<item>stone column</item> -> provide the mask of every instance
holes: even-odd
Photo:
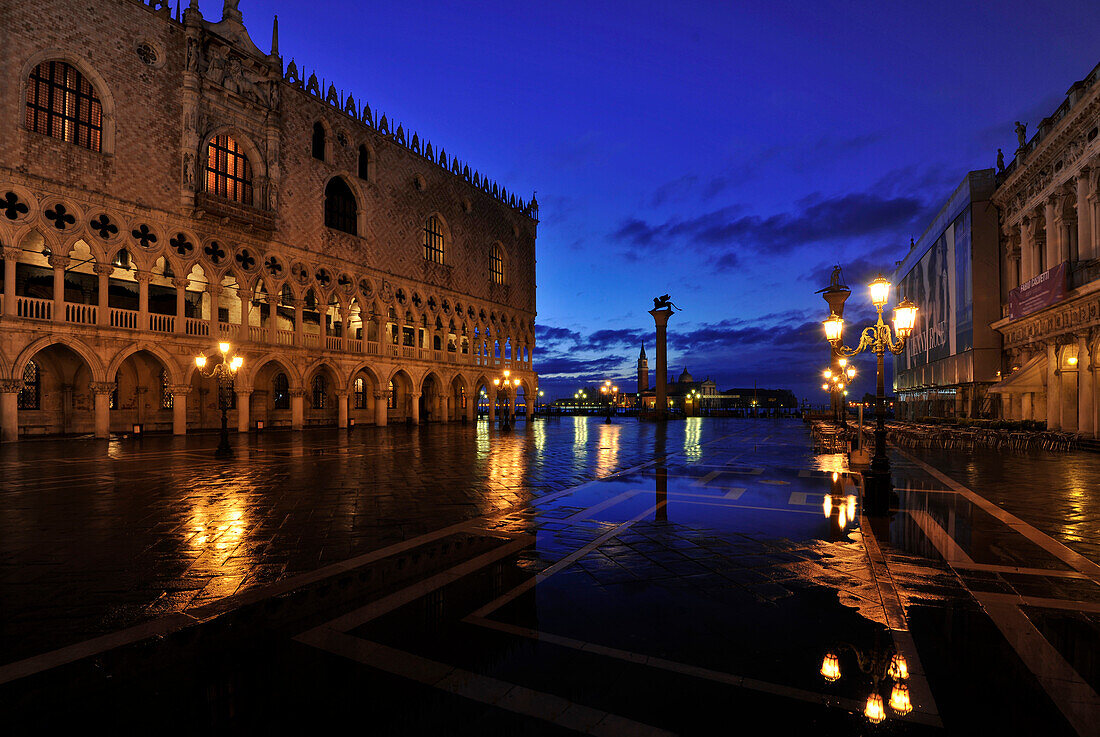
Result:
[[[58,322],[65,322],[64,291],[64,275],[65,269],[72,261],[68,258],[55,255],[51,255],[47,261],[53,269],[53,321]]]
[[[389,393],[386,391],[378,391],[374,393],[375,405],[375,425],[380,427],[387,426],[388,399]]]
[[[269,295],[267,299],[269,310],[269,322],[267,328],[267,342],[273,345],[277,343],[277,333],[278,325],[277,312],[279,301],[278,295]]]
[[[98,294],[96,323],[100,326],[110,326],[109,299],[109,278],[114,270],[114,266],[109,263],[96,263],[93,267],[93,271],[97,275],[98,289]]]
[[[1058,345],[1053,341],[1047,344],[1047,355],[1048,359],[1047,374],[1047,430],[1056,430],[1061,428],[1061,374],[1058,364]]]
[[[1082,245],[1082,258],[1095,258],[1100,257],[1100,183],[1100,178],[1097,174],[1100,164],[1091,169],[1087,178],[1088,182],[1087,188],[1088,192],[1085,207],[1088,217],[1090,232],[1090,237],[1087,245]],[[1079,214],[1082,208],[1081,202],[1079,199]]]
[[[1045,268],[1049,269],[1061,262],[1060,253],[1061,237],[1058,219],[1056,215],[1056,198],[1050,197],[1044,202],[1044,219],[1046,231],[1046,261]]]
[[[237,404],[238,432],[245,433],[249,432],[250,418],[250,404],[251,390],[236,390]]]
[[[1078,386],[1078,432],[1084,435],[1092,435],[1096,434],[1095,415],[1095,388],[1092,357],[1089,348],[1088,334],[1078,335],[1077,345],[1078,349],[1078,362],[1077,366]]]
[[[1016,419],[1023,420],[1028,420],[1033,419],[1034,403],[1034,393],[1030,392],[1021,394],[1020,407],[1020,416]]]
[[[1034,270],[1037,262],[1036,254],[1035,230],[1034,225],[1035,217],[1025,217],[1021,222],[1020,232],[1021,236],[1021,261],[1020,280],[1021,284],[1029,280],[1035,275]]]
[[[185,435],[187,427],[187,397],[191,390],[190,384],[177,384],[170,387],[173,399],[173,435]]]
[[[489,388],[489,414],[488,418],[490,426],[495,423],[496,413],[496,405],[498,398],[499,389],[496,387]]]
[[[668,320],[673,313],[670,308],[649,310],[649,314],[654,318],[656,329],[656,378],[655,387],[656,391],[654,413],[655,419],[662,420],[667,419],[668,414],[667,391],[667,364],[666,341],[666,328]]]
[[[295,337],[294,344],[299,347],[304,346],[304,323],[303,319],[304,307],[304,300],[299,299],[295,299],[293,303],[295,310]]]
[[[410,416],[413,424],[420,424],[419,400],[422,394],[415,392],[411,392],[407,395],[410,403]]]
[[[1076,178],[1078,253],[1079,260],[1087,260],[1093,258],[1092,239],[1092,209],[1090,201],[1089,182],[1089,169],[1086,167],[1081,170]]]
[[[113,382],[91,382],[90,388],[94,396],[94,433],[96,438],[108,438],[110,433],[110,418],[109,401],[110,395],[115,389],[117,385]]]
[[[238,340],[241,345],[251,341],[249,322],[249,318],[252,306],[252,294],[249,290],[239,289],[238,295],[241,305],[241,321]]]
[[[337,424],[339,428],[346,428],[348,425],[349,403],[349,394],[346,392],[337,392],[337,407],[338,415]]]
[[[18,395],[23,385],[22,379],[6,379],[0,381],[0,442],[18,441]],[[6,265],[9,270],[11,267]]]
[[[210,305],[210,313],[208,319],[210,338],[214,341],[220,340],[220,333],[218,311],[219,296],[221,289],[219,284],[209,283],[208,290]]]
[[[531,421],[534,415],[535,396],[532,393],[531,395],[525,394],[525,418],[527,422]]]
[[[2,253],[5,264],[5,268],[3,284],[4,301],[3,310],[3,314],[7,316],[15,316],[17,313],[17,301],[15,291],[15,281],[16,271],[20,250],[16,248],[4,248]]]
[[[176,290],[176,312],[174,330],[175,334],[184,334],[186,331],[186,288],[190,281],[186,278],[177,277],[172,279],[172,283]]]
[[[150,326],[149,315],[149,286],[152,276],[151,272],[138,270],[135,274],[139,288],[139,307],[138,330],[149,330]]]
[[[291,411],[291,426],[293,430],[302,430],[304,426],[304,402],[305,390],[301,389],[290,389]]]

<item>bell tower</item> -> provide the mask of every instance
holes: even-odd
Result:
[[[645,391],[649,391],[648,362],[644,347],[642,344],[637,365],[637,392],[640,394]]]

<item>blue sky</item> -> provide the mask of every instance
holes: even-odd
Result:
[[[525,198],[536,189],[540,206],[536,368],[552,398],[609,377],[631,390],[639,343],[645,340],[653,367],[652,296],[669,293],[682,309],[669,323],[670,370],[687,364],[697,379],[709,375],[723,388],[738,386],[784,387],[821,402],[818,370],[828,361],[820,327],[825,303],[814,292],[827,282],[832,263],[842,263],[856,303],[867,304],[860,283],[893,266],[968,170],[994,166],[998,146],[1012,160],[1014,120],[1027,121],[1029,134],[1058,105],[1067,89],[1100,61],[1100,3],[1090,2],[793,2],[472,2],[368,3],[241,2],[253,38],[266,49],[272,12],[280,15],[281,54],[370,104]],[[861,358],[857,393],[873,389],[873,359]],[[208,0],[200,6],[208,19],[221,12]]]

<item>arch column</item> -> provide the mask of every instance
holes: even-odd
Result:
[[[1091,194],[1089,190],[1090,171],[1089,167],[1084,167],[1078,175],[1076,181],[1077,220],[1078,238],[1078,254],[1079,260],[1088,260],[1093,257],[1092,238],[1093,238],[1092,207],[1090,200]]]
[[[18,441],[18,395],[23,385],[23,381],[19,379],[0,380],[0,442]]]
[[[489,413],[488,420],[490,425],[494,424],[496,419],[496,405],[499,398],[499,389],[495,386],[489,389]]]
[[[530,422],[534,415],[534,411],[535,395],[525,392],[525,420]]]
[[[291,410],[291,426],[293,430],[302,430],[304,426],[304,403],[305,389],[291,389],[289,392],[290,396]]]
[[[186,288],[190,282],[187,278],[173,277],[172,283],[176,290],[176,315],[174,327],[175,334],[185,334],[186,330],[186,307]],[[183,434],[182,432],[176,434]]]
[[[173,399],[173,435],[185,435],[187,427],[187,397],[192,388],[190,384],[177,384],[170,387]]]
[[[269,322],[267,330],[267,342],[273,345],[277,344],[277,326],[278,322],[277,315],[277,311],[279,300],[278,296],[273,295],[269,295],[267,299],[269,310]]]
[[[1047,344],[1047,356],[1048,360],[1047,373],[1047,430],[1056,430],[1061,428],[1061,373],[1058,367],[1058,345],[1053,341]]]
[[[1093,358],[1089,349],[1088,334],[1078,336],[1077,344],[1078,348],[1078,362],[1077,366],[1078,384],[1078,433],[1092,435],[1096,434],[1095,413],[1095,383],[1093,367]]]
[[[422,395],[418,392],[410,392],[408,395],[410,402],[410,415],[412,424],[419,424],[420,422],[419,401]]]
[[[3,285],[4,301],[3,310],[3,314],[7,316],[15,316],[17,312],[15,289],[15,282],[16,266],[20,250],[16,248],[3,248],[3,255],[5,266]]]
[[[237,402],[238,432],[245,433],[249,432],[250,414],[250,404],[251,390],[236,390]]]
[[[208,293],[210,297],[210,314],[208,320],[210,340],[215,341],[220,340],[219,316],[219,298],[221,290],[220,285],[211,281],[208,285]]]
[[[241,306],[241,322],[239,332],[238,343],[243,344],[250,342],[250,337],[249,318],[252,306],[252,292],[248,290],[238,289],[238,296]],[[244,430],[247,431],[247,423]]]
[[[69,258],[55,255],[51,255],[47,261],[53,269],[53,322],[65,322],[64,295],[64,271],[71,262]]]
[[[382,427],[387,425],[387,416],[389,391],[378,391],[374,392],[375,406],[375,422],[376,426]]]
[[[296,298],[293,302],[295,311],[295,332],[294,345],[300,347],[304,346],[304,300]]]
[[[349,392],[337,392],[337,409],[338,415],[337,424],[338,428],[346,428],[348,425],[349,401]]]
[[[150,326],[149,323],[149,286],[152,276],[151,272],[138,270],[135,274],[139,289],[139,309],[138,326],[140,330],[148,330]]]
[[[109,326],[110,322],[109,305],[109,278],[114,270],[114,265],[107,263],[96,263],[93,267],[93,271],[97,276],[98,284],[97,325],[102,326]]]
[[[110,433],[109,428],[110,420],[109,399],[116,386],[116,382],[91,382],[90,388],[94,396],[94,434],[96,438],[108,438]]]
[[[1060,231],[1056,216],[1056,199],[1052,196],[1045,201],[1043,206],[1044,218],[1046,229],[1046,261],[1045,266],[1048,270],[1059,263],[1060,245]]]

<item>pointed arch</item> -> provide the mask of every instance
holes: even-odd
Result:
[[[184,377],[179,365],[173,357],[158,344],[144,341],[129,345],[117,352],[108,365],[106,375],[108,381],[114,381],[119,368],[126,359],[135,354],[144,351],[154,355],[168,372],[170,383],[182,383]]]
[[[255,382],[262,369],[271,364],[276,364],[288,377],[290,384],[289,389],[299,389],[303,387],[302,378],[294,364],[286,359],[283,354],[273,353],[268,353],[252,362],[246,361],[245,366],[247,381],[242,383],[242,388],[247,387],[251,389],[256,389]]]
[[[74,68],[92,87],[98,100],[100,112],[100,144],[96,151],[103,154],[113,154],[115,147],[115,101],[110,87],[88,59],[67,49],[50,48],[41,50],[28,58],[24,63],[20,73],[20,99],[25,112],[29,92],[32,84],[31,75],[41,64],[52,62],[62,62]],[[20,119],[26,120],[25,114]]]
[[[100,359],[91,348],[78,339],[63,335],[53,335],[40,338],[24,348],[20,353],[12,369],[12,377],[21,377],[25,366],[36,354],[52,345],[61,345],[71,350],[85,360],[92,375],[93,381],[100,382],[106,381],[106,371]]]

